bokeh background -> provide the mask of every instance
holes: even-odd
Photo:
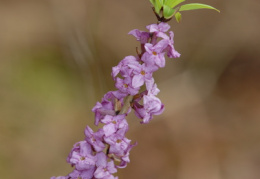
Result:
[[[46,179],[52,176],[65,175],[73,170],[66,162],[66,158],[74,143],[84,139],[83,131],[86,125],[93,127],[94,116],[91,110],[107,91],[116,89],[110,76],[112,67],[127,55],[135,55],[135,48],[138,44],[135,39],[126,33],[135,28],[145,30],[146,25],[156,22],[148,0],[133,0],[129,1],[111,0],[0,0],[0,7],[0,178],[11,179]],[[139,143],[131,152],[131,162],[126,169],[119,169],[118,176],[123,179],[230,179],[260,179],[260,34],[260,0],[201,0],[196,2],[209,4],[221,10],[220,14],[211,10],[203,10],[183,12],[183,21],[179,24],[174,21],[169,22],[175,34],[175,48],[182,54],[180,59],[173,60],[167,59],[167,66],[156,73],[155,78],[161,91],[159,95],[166,108],[163,115],[155,116],[152,122],[146,125],[140,125],[138,120],[134,115],[129,116],[130,129],[127,137]],[[188,3],[195,2],[187,0]]]

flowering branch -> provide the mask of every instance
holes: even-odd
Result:
[[[154,6],[154,12],[158,19],[158,23],[146,26],[148,31],[142,31],[135,29],[128,33],[134,36],[140,43],[141,52],[136,48],[137,56],[126,56],[117,66],[113,67],[111,75],[115,83],[116,91],[110,91],[105,94],[101,102],[97,102],[92,110],[95,114],[95,125],[98,126],[101,122],[102,126],[95,133],[88,125],[85,129],[85,140],[75,143],[66,161],[75,169],[66,176],[50,177],[53,179],[119,179],[112,174],[116,173],[118,168],[125,168],[130,161],[129,156],[131,150],[137,143],[131,144],[131,140],[125,137],[128,130],[128,125],[126,117],[133,109],[137,117],[141,119],[141,124],[149,123],[152,119],[154,115],[160,115],[164,110],[164,106],[156,96],[160,91],[157,86],[153,77],[153,73],[159,69],[165,67],[165,54],[170,58],[179,58],[180,54],[174,49],[174,35],[173,31],[169,31],[170,25],[166,23],[179,10],[186,10],[192,6],[179,7],[175,9],[173,14],[168,14],[174,11],[170,11],[167,6],[171,7],[185,0],[176,0],[175,4],[166,4],[173,0],[166,1],[160,0],[150,0]],[[142,86],[145,90],[140,92]],[[159,3],[167,3],[158,5]]]

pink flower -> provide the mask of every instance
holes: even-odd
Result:
[[[147,32],[141,31],[137,29],[135,29],[133,30],[128,33],[130,35],[134,35],[132,36],[136,37],[137,41],[140,41],[142,45],[143,44],[147,43],[150,37],[150,34]]]
[[[153,95],[144,95],[143,98],[143,105],[138,104],[140,103],[135,102],[134,105],[135,112],[136,116],[142,119],[142,123],[149,123],[150,121],[153,117],[153,115],[157,115],[161,114],[164,110],[164,106],[161,102],[159,98],[158,98]]]
[[[135,88],[137,88],[143,85],[145,81],[151,79],[152,77],[153,68],[152,67],[147,65],[144,63],[145,64],[140,65],[142,64],[134,65],[129,65],[130,68],[134,70],[133,71],[132,86]]]
[[[164,33],[167,32],[170,28],[170,27],[167,23],[163,23],[163,22],[161,23],[157,25],[158,24],[152,24],[145,27],[150,31],[148,32],[155,33],[155,35],[156,37],[167,38],[167,35]]]
[[[122,93],[121,93],[118,91],[109,91],[109,92],[105,94],[101,102],[97,102],[95,106],[93,107],[92,112],[96,113],[95,114],[95,125],[98,125],[100,121],[101,120],[103,119],[105,115],[110,115],[115,116],[117,111],[115,111],[115,103],[116,99],[123,103],[123,98],[127,95]]]
[[[107,137],[104,137],[104,139],[110,146],[109,153],[120,157],[124,155],[127,149],[130,144],[131,140],[127,139],[125,136],[126,129],[121,129],[116,132],[118,133],[114,133],[114,134]]]
[[[102,152],[100,152],[96,154],[97,156],[97,168],[94,174],[95,178],[100,179],[108,179],[114,176],[110,175],[114,173],[117,172],[117,170],[114,165],[114,162],[113,161],[107,162],[107,156]]]
[[[144,53],[141,60],[147,64],[148,65],[155,65],[161,68],[165,66],[165,62],[164,51],[168,45],[168,41],[166,40],[161,40],[155,45],[151,45],[153,44],[147,43],[145,44],[145,48],[147,52]],[[157,70],[156,67],[155,69]]]
[[[56,177],[52,177],[49,179],[69,179],[69,177],[67,176],[60,176]]]
[[[86,170],[79,171],[75,169],[74,171],[70,173],[68,179],[80,179],[78,178],[87,179],[92,179],[94,175],[94,170],[95,172],[96,167]]]
[[[174,34],[171,30],[169,33],[170,35],[170,39],[168,36],[168,45],[166,49],[167,53],[167,56],[170,58],[178,58],[180,57],[180,53],[175,50],[174,45],[174,39],[173,41]]]
[[[112,103],[108,104],[110,103],[103,104],[99,102],[98,101],[94,107],[93,106],[92,112],[96,113],[95,114],[95,125],[98,125],[100,121],[104,116],[108,114],[111,115],[115,115],[115,111],[113,109],[114,107]]]
[[[119,78],[116,79],[116,85],[115,83],[116,88],[122,92],[127,94],[134,95],[138,93],[140,88],[138,87],[134,87],[132,84],[132,79],[131,77],[127,77],[123,79]]]
[[[128,77],[131,72],[129,71],[130,69],[128,65],[135,65],[139,64],[138,58],[137,58],[133,56],[129,56],[125,57],[122,61],[120,61],[118,65],[112,68],[112,74],[111,74],[114,80],[115,80],[117,75],[120,73],[122,77]]]
[[[166,23],[162,22],[159,24],[152,24],[145,27],[149,30],[149,32],[153,33],[151,32],[166,32],[170,29],[170,25]]]
[[[94,166],[95,168],[96,161],[96,157],[92,155],[92,149],[90,144],[89,144],[85,141],[81,141],[76,144],[77,147],[75,151],[75,148],[74,148],[68,158],[68,162],[75,166],[77,170],[83,170],[92,169]]]
[[[104,145],[103,140],[104,132],[102,128],[98,130],[98,131],[94,133],[92,129],[88,126],[87,126],[85,130],[85,137],[86,135],[85,139],[95,150],[97,152],[103,151],[105,147],[105,143]]]
[[[157,95],[160,91],[157,87],[156,83],[154,83],[154,78],[150,78],[152,79],[146,81],[146,87],[148,96],[149,95]]]
[[[130,151],[133,147],[137,145],[137,142],[136,142],[133,144],[128,146],[128,147],[125,151],[125,152],[124,156],[121,157],[121,161],[119,165],[117,165],[117,168],[125,168],[127,165],[127,163],[130,163],[129,154],[130,156]]]
[[[107,137],[115,133],[116,133],[116,131],[120,129],[125,128],[125,131],[129,130],[128,129],[128,124],[125,118],[127,116],[124,114],[121,115],[113,116],[108,115],[106,116],[105,117],[102,121],[105,125],[103,127],[104,133],[106,137]]]

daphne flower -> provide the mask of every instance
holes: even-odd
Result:
[[[106,115],[114,115],[116,114],[114,110],[113,109],[114,107],[112,103],[108,105],[104,106],[104,105],[101,104],[103,103],[97,102],[95,106],[93,107],[92,112],[96,113],[95,114],[95,125],[97,126],[102,118]]]
[[[116,133],[116,131],[120,129],[125,128],[125,131],[129,130],[128,129],[128,124],[125,118],[126,115],[124,114],[121,115],[113,116],[108,115],[106,116],[105,117],[102,121],[105,125],[103,127],[104,133],[106,137],[107,137],[115,133]]]
[[[120,61],[118,65],[112,68],[112,74],[111,74],[114,80],[115,80],[116,77],[120,72],[121,76],[125,77],[129,75],[130,74],[129,70],[130,70],[128,65],[134,65],[139,64],[138,58],[137,58],[133,56],[127,56],[121,61]]]
[[[153,33],[151,32],[166,32],[170,29],[170,25],[166,23],[162,22],[158,24],[152,24],[145,27],[149,30],[149,32]]]
[[[145,44],[145,48],[147,52],[143,54],[143,56],[141,60],[148,64],[149,65],[156,65],[161,68],[165,66],[165,61],[164,52],[163,52],[168,45],[168,41],[166,40],[161,40],[155,45],[151,45],[153,44],[147,43]]]
[[[62,176],[54,177],[54,176],[49,179],[69,179],[69,177],[67,176]]]
[[[147,32],[141,31],[137,29],[135,29],[133,30],[128,33],[130,35],[134,35],[132,36],[136,37],[137,41],[140,41],[142,45],[143,44],[147,43],[150,37],[150,34]]]
[[[142,64],[134,65],[128,65],[132,70],[133,68],[133,73],[132,86],[135,88],[142,86],[146,80],[148,80],[152,78],[152,74],[153,70],[152,66],[147,65],[144,63],[145,64],[140,65]]]
[[[97,152],[103,151],[105,147],[105,143],[104,145],[103,140],[104,132],[102,128],[98,130],[98,131],[94,133],[92,129],[88,126],[87,126],[84,132],[85,132],[85,137],[86,135],[85,139],[95,150]]]
[[[167,56],[170,58],[178,58],[180,57],[180,53],[175,50],[174,45],[174,39],[173,41],[174,34],[171,30],[169,33],[170,35],[170,39],[168,36],[168,45],[166,49],[167,53]]]
[[[95,178],[100,179],[106,179],[110,177],[111,179],[111,175],[113,177],[111,174],[115,173],[116,171],[117,173],[117,170],[114,165],[114,162],[112,161],[108,162],[107,160],[107,156],[102,152],[98,152],[100,153],[97,153],[97,168],[94,174]]]
[[[130,163],[129,154],[130,156],[130,151],[133,147],[137,145],[137,142],[136,142],[133,144],[128,146],[128,147],[125,151],[125,152],[124,156],[121,157],[121,161],[119,165],[117,165],[117,168],[125,168],[127,165],[127,163]]]
[[[122,92],[127,94],[134,95],[138,93],[140,88],[136,88],[133,86],[132,85],[132,79],[131,77],[127,77],[123,79],[119,78],[116,79],[116,85],[115,83],[116,88]]]
[[[158,24],[152,24],[145,27],[150,31],[148,32],[155,33],[155,36],[158,37],[166,38],[168,36],[164,33],[167,32],[170,28],[169,24],[165,23],[161,22],[163,23],[161,23],[157,25]]]
[[[91,179],[93,178],[96,167],[86,170],[80,171],[75,169],[75,170],[68,175],[69,176],[68,179],[81,179],[79,178],[84,179]]]
[[[148,96],[149,95],[156,95],[161,91],[157,88],[157,84],[155,83],[154,82],[154,78],[150,78],[152,79],[146,81],[146,87]]]
[[[136,116],[142,119],[142,123],[146,123],[150,122],[150,121],[153,117],[153,115],[157,115],[161,114],[164,110],[164,106],[158,98],[152,95],[144,95],[143,98],[143,105],[138,104],[140,103],[135,102],[133,107],[135,110],[135,112]]]
[[[121,129],[117,131],[118,132],[114,134],[107,137],[104,137],[104,139],[110,146],[109,153],[118,156],[124,156],[125,153],[127,149],[130,144],[131,140],[127,139],[125,136],[126,131],[125,129]]]
[[[74,166],[75,164],[76,169],[79,170],[83,170],[92,169],[95,167],[96,161],[96,157],[92,155],[92,150],[91,145],[86,142],[87,141],[84,141],[77,143],[78,147],[78,149],[76,150],[73,149],[71,154],[70,155],[69,159],[68,157],[68,162],[72,164]]]

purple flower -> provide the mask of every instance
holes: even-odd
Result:
[[[117,170],[114,165],[114,162],[112,161],[108,162],[107,160],[107,156],[102,152],[100,152],[96,154],[97,156],[97,168],[94,174],[95,178],[100,179],[109,179],[114,176],[110,175],[114,173],[117,172]]]
[[[166,23],[162,22],[159,24],[152,24],[145,27],[149,30],[149,32],[153,33],[151,32],[166,32],[170,29],[170,25]]]
[[[143,44],[147,43],[150,37],[150,34],[147,32],[141,31],[137,29],[135,29],[133,30],[128,33],[130,35],[134,35],[132,36],[136,37],[137,41],[140,41],[142,45]]]
[[[154,83],[154,78],[149,79],[151,80],[146,80],[146,84],[147,94],[150,95],[157,95],[160,91],[157,87],[156,83]]]
[[[87,142],[85,141],[81,141],[76,143],[73,145],[73,147],[66,160],[68,164],[69,162],[70,164],[70,160],[72,156],[73,151],[74,152],[78,152],[79,154],[80,150],[80,146],[82,146],[79,144]]]
[[[152,77],[152,73],[154,69],[152,66],[146,65],[144,62],[141,66],[141,64],[135,65],[129,65],[130,68],[133,69],[133,73],[132,86],[135,88],[137,88],[143,85],[145,81],[151,79]]]
[[[107,137],[115,133],[119,129],[125,128],[126,132],[128,129],[128,124],[125,118],[126,115],[124,114],[121,115],[113,116],[108,115],[106,116],[105,117],[102,121],[105,125],[103,127],[104,133],[106,137]]]
[[[128,66],[129,65],[133,64],[131,65],[139,64],[138,58],[133,56],[129,56],[125,57],[122,61],[120,61],[118,65],[112,68],[112,74],[111,74],[114,80],[116,79],[116,77],[119,73],[124,77],[129,76],[130,73],[132,73],[128,71],[130,70]]]
[[[67,179],[81,179],[79,178],[84,179],[92,179],[94,175],[94,170],[95,172],[96,167],[93,167],[93,168],[86,170],[79,171],[75,169],[75,170],[68,175],[70,177]]]
[[[157,25],[158,24],[152,24],[145,27],[150,31],[148,32],[155,33],[156,36],[159,37],[163,38],[167,38],[167,35],[164,33],[167,32],[170,28],[170,27],[167,23],[163,23],[163,22],[161,23]]]
[[[124,156],[121,157],[121,161],[119,165],[117,165],[117,168],[125,168],[130,161],[129,157],[130,153],[130,151],[133,147],[137,145],[137,143],[136,141],[133,145],[129,145],[127,149],[126,148]]]
[[[162,40],[157,43],[157,44],[153,46],[152,44],[148,43],[145,44],[145,48],[147,52],[143,54],[142,59],[140,59],[148,65],[156,65],[161,68],[165,66],[165,61],[164,52],[163,52],[168,45],[168,41],[166,40]]]
[[[95,167],[96,159],[96,157],[92,155],[92,149],[90,144],[89,144],[85,141],[81,141],[81,142],[76,143],[77,147],[75,151],[73,147],[73,149],[72,152],[68,158],[68,162],[72,164],[74,166],[75,164],[76,169],[79,170],[83,170],[90,169],[94,167]]]
[[[126,94],[118,92],[119,91],[109,91],[109,92],[105,94],[103,98],[101,103],[99,102],[98,101],[94,107],[93,106],[92,112],[96,113],[95,114],[95,126],[96,124],[97,126],[101,119],[102,120],[105,115],[116,115],[115,107],[115,103],[116,99],[121,101],[121,103],[123,103],[123,99],[126,95]]]
[[[104,139],[110,146],[109,150],[109,154],[113,154],[120,157],[124,156],[130,144],[131,140],[127,139],[125,136],[125,134],[126,130],[124,128],[119,130],[115,133],[107,137],[104,137]]]
[[[111,115],[115,115],[115,111],[113,110],[113,106],[111,102],[110,106],[107,105],[106,107],[104,106],[99,102],[97,102],[95,106],[92,108],[92,112],[96,113],[95,114],[95,125],[97,126],[102,118],[106,115],[108,114]],[[109,108],[106,108],[107,107]]]
[[[116,79],[116,85],[115,83],[116,88],[122,92],[127,94],[134,95],[138,93],[140,88],[134,88],[132,85],[132,79],[131,77],[127,77],[123,79],[119,78]]]
[[[116,90],[118,91],[112,91],[113,94],[116,98],[117,99],[120,101],[121,101],[122,105],[124,103],[122,102],[125,96],[126,98],[127,94],[120,92],[122,91]]]
[[[114,112],[118,112],[116,111],[115,110],[115,105],[116,101],[118,101],[119,100],[122,104],[123,102],[123,98],[126,96],[122,94],[117,91],[108,91],[110,92],[106,93],[102,99],[102,102],[101,102],[104,108],[108,109],[112,108]],[[108,115],[110,115],[109,112]],[[113,113],[112,115],[114,115]]]
[[[103,151],[105,147],[105,143],[104,145],[103,140],[104,133],[103,129],[99,129],[98,131],[94,133],[92,129],[88,126],[87,126],[85,130],[85,135],[86,135],[85,139],[88,143],[92,145],[92,146],[95,150],[97,152]]]
[[[146,123],[150,122],[150,121],[153,117],[153,115],[158,115],[162,113],[164,109],[164,106],[158,98],[152,95],[144,95],[143,98],[143,105],[138,104],[140,103],[135,102],[133,107],[135,111],[136,116],[140,118],[140,119],[144,119],[142,121],[142,123]]]
[[[49,179],[69,179],[69,177],[67,176],[62,176],[54,177],[54,176]]]
[[[170,39],[169,37],[167,38],[168,42],[168,45],[166,49],[167,53],[167,56],[170,58],[178,58],[180,57],[180,53],[177,52],[174,47],[174,42],[173,37],[174,39],[174,34],[171,30],[169,33],[170,35]]]

